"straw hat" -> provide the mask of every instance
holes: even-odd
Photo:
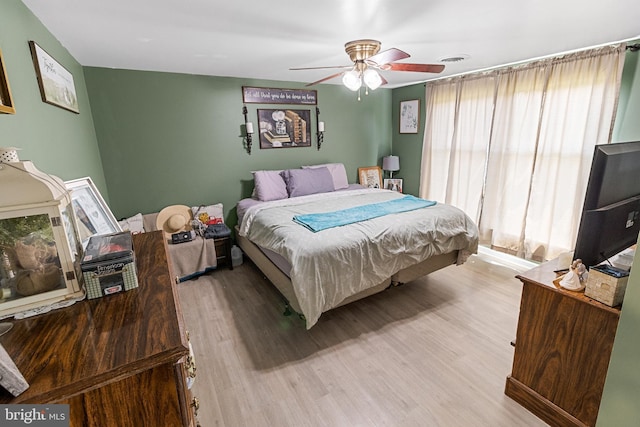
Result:
[[[162,230],[169,235],[183,231],[191,230],[191,226],[192,212],[190,207],[183,205],[172,205],[164,208],[158,213],[156,221],[156,227],[158,230]]]

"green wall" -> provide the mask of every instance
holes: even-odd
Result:
[[[286,107],[294,109],[310,109],[312,113],[312,147],[261,149],[255,139],[250,156],[244,149],[242,135],[244,119],[242,112],[242,86],[282,88],[303,88],[302,84],[283,82],[85,67],[85,77],[90,95],[98,140],[113,212],[118,217],[157,211],[170,204],[184,204],[191,206],[223,202],[227,220],[231,225],[236,222],[234,207],[239,199],[250,196],[253,186],[251,170],[294,168],[302,165],[329,162],[341,162],[345,164],[350,182],[357,182],[357,167],[381,164],[381,158],[389,153],[391,146],[391,90],[377,90],[357,101],[357,94],[337,85],[320,85],[316,87],[321,120],[326,124],[324,141],[319,152],[316,147],[315,124],[315,106],[247,104],[248,116],[257,131],[257,109],[272,109]]]
[[[417,196],[419,195],[420,173],[422,152],[422,148],[425,120],[425,84],[419,84],[395,89],[394,88],[392,98],[393,154],[399,156],[400,162],[400,170],[394,174],[394,177],[403,178],[403,192]],[[399,134],[400,101],[419,99],[420,119],[418,133],[414,134]]]
[[[640,322],[640,255],[637,250],[634,260],[636,267],[630,274],[609,368],[599,414],[597,425],[602,427],[615,426],[636,426],[640,417],[640,406],[638,402],[640,394],[640,341],[637,336]],[[640,140],[640,52],[627,51],[616,124],[614,131],[614,140],[619,142],[624,141]]]
[[[66,180],[87,176],[91,176],[108,201],[108,196],[97,143],[88,95],[85,84],[82,67],[50,33],[20,0],[4,0],[0,8],[0,48],[3,53],[6,70],[16,111],[15,115],[0,114],[0,147],[20,147],[19,155],[21,160],[31,160],[38,169]],[[53,57],[73,75],[79,103],[79,115],[52,105],[42,102],[28,42],[33,40]]]

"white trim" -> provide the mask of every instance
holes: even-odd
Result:
[[[537,263],[514,256],[497,251],[491,249],[483,246],[479,246],[478,251],[478,256],[488,262],[492,262],[515,270],[519,273],[525,272],[537,266]]]

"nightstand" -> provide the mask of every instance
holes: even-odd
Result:
[[[229,269],[233,270],[231,251],[232,246],[230,237],[224,237],[220,238],[215,238],[214,240],[216,255],[218,266],[222,264],[226,264]]]

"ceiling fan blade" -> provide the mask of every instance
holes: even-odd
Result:
[[[349,65],[335,66],[327,66],[311,67],[293,68],[289,68],[289,70],[305,70],[326,69],[339,69],[352,68],[353,64]]]
[[[391,48],[384,51],[378,53],[366,59],[365,62],[375,65],[382,65],[410,57],[410,55],[403,51],[396,48]]]
[[[400,63],[392,63],[390,64],[386,64],[383,68],[384,70],[403,71],[419,72],[432,73],[439,73],[444,70],[445,66],[441,64],[422,64]]]
[[[321,83],[323,82],[339,76],[343,74],[343,72],[341,72],[329,76],[322,79],[305,85],[306,87]]]

